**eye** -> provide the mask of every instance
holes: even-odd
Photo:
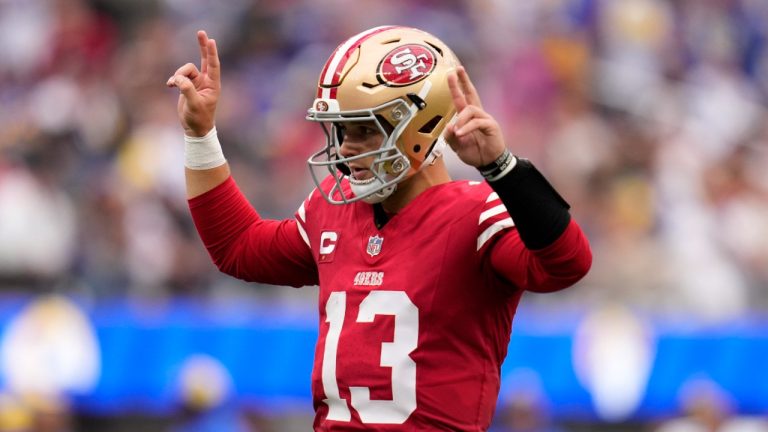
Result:
[[[341,127],[338,127],[340,131],[347,139],[362,140],[366,140],[370,138],[374,137],[380,134],[380,132],[375,126],[371,126],[359,124],[349,124]]]
[[[361,133],[364,135],[369,136],[378,134],[379,132],[378,130],[372,127],[365,126],[361,126]]]

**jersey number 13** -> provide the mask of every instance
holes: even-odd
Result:
[[[394,337],[392,342],[383,342],[381,349],[380,366],[392,368],[392,400],[371,400],[369,387],[350,387],[351,407],[355,409],[363,423],[402,424],[416,408],[416,364],[408,355],[416,349],[418,340],[418,309],[403,291],[371,291],[360,304],[356,323],[372,323],[377,315],[394,315]],[[336,362],[338,346],[346,309],[346,292],[331,292],[326,305],[326,321],[329,325],[324,348],[322,370],[322,382],[326,398],[322,401],[329,407],[327,420],[351,421],[351,413],[346,400],[340,397],[336,373]]]

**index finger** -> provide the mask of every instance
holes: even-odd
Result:
[[[453,102],[457,112],[461,112],[467,105],[467,101],[465,95],[460,86],[458,82],[458,77],[456,72],[452,70],[447,77],[449,90],[451,94]]]
[[[207,64],[208,68],[207,73],[209,77],[215,81],[218,81],[220,78],[220,62],[217,48],[216,43],[214,39],[208,39],[207,44]]]
[[[197,33],[197,37],[199,46],[201,59],[201,63],[200,72],[203,74],[207,73],[208,65],[208,47],[207,49],[208,41],[208,37],[206,32],[200,29]]]
[[[479,95],[476,89],[470,79],[465,69],[462,65],[457,68],[457,73],[458,79],[466,99],[469,104],[474,105],[481,108],[482,106]]]

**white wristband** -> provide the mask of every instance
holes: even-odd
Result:
[[[204,137],[191,137],[187,135],[184,136],[185,144],[184,150],[185,156],[185,166],[190,169],[197,170],[202,170],[214,168],[223,165],[226,161],[219,141],[218,139],[215,125]]]

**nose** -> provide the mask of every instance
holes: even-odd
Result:
[[[346,139],[345,140],[343,136],[339,136],[341,141],[340,146],[338,153],[339,158],[344,159],[350,158],[360,154],[360,150],[359,145],[357,145],[351,140]],[[337,169],[347,176],[351,176],[352,172],[349,166],[345,163],[336,163]]]
[[[342,136],[339,152],[342,157],[347,158],[355,156],[363,152],[363,142],[352,137],[348,136]]]

